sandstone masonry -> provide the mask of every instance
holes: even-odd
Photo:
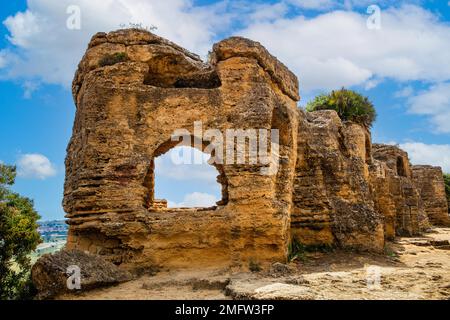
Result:
[[[117,265],[129,269],[224,266],[246,269],[250,261],[264,262],[285,261],[288,253],[288,244],[294,238],[307,245],[328,245],[381,252],[385,241],[399,234],[414,235],[427,228],[430,223],[447,223],[448,216],[441,170],[437,168],[411,167],[406,153],[394,146],[372,145],[370,132],[360,125],[342,121],[334,111],[304,112],[296,106],[300,98],[297,77],[257,42],[237,37],[226,39],[214,45],[209,62],[205,63],[197,56],[169,41],[147,32],[133,29],[98,34],[93,37],[76,73],[73,85],[73,94],[77,109],[73,133],[67,150],[64,206],[70,227],[67,247],[100,255]],[[278,129],[280,134],[279,145],[279,169],[276,175],[260,175],[261,164],[215,164],[219,175],[217,180],[222,186],[222,200],[213,208],[170,209],[164,200],[154,199],[154,159],[175,147],[170,135],[177,129],[192,130],[194,121],[201,121],[205,129]],[[207,150],[205,141],[200,141],[200,149]]]

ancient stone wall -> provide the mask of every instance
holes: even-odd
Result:
[[[396,235],[404,235],[409,236],[416,235],[428,227],[428,219],[423,207],[422,199],[412,179],[412,172],[407,153],[396,146],[379,144],[373,144],[373,156],[375,160],[383,163],[374,170],[374,173],[381,172],[384,181],[377,181],[374,185],[376,189],[375,196],[375,202],[386,218],[386,227],[388,238],[394,237],[394,230]],[[391,211],[394,206],[396,211]],[[378,179],[374,178],[375,182]]]
[[[298,119],[297,103],[298,97],[298,79],[259,44],[242,38],[231,38],[214,45],[211,64],[204,64],[200,58],[169,42],[150,33],[136,30],[96,34],[79,66],[73,85],[73,90],[77,111],[72,138],[68,147],[64,204],[70,226],[67,247],[103,255],[116,263],[132,268],[152,266],[179,267],[216,265],[246,265],[250,260],[261,261],[285,260],[289,239],[292,186],[296,156]],[[277,175],[261,175],[262,164],[216,165],[219,173],[218,181],[223,185],[223,199],[216,207],[199,209],[163,209],[160,201],[154,204],[154,159],[177,145],[170,137],[177,130],[183,129],[192,133],[196,121],[202,121],[202,130],[235,128],[280,129],[280,165]],[[191,145],[203,150],[205,146],[200,137],[192,137]]]
[[[412,171],[413,181],[420,194],[425,210],[427,213],[430,223],[440,226],[450,226],[450,219],[448,213],[448,205],[446,195],[442,169],[438,167],[420,165],[412,166]]]
[[[386,239],[391,240],[395,239],[396,233],[397,205],[396,199],[391,192],[394,188],[395,183],[393,182],[397,179],[392,170],[388,168],[387,164],[381,161],[373,159],[373,160],[369,168],[370,176],[370,184],[372,188],[375,210],[384,216],[384,234]]]
[[[362,126],[352,123],[342,123],[336,112],[332,111],[319,111],[311,113],[303,113],[299,124],[296,173],[294,184],[293,210],[291,215],[292,235],[300,242],[307,245],[337,245],[342,247],[364,249],[379,251],[384,248],[383,217],[374,210],[374,204],[369,184],[368,165],[371,159],[370,150],[370,135]]]
[[[407,154],[395,146],[372,145],[368,129],[352,122],[343,122],[333,110],[306,113],[297,107],[299,97],[297,77],[258,43],[238,37],[229,38],[214,45],[209,62],[205,63],[197,56],[169,41],[144,31],[132,29],[94,35],[79,66],[73,84],[73,94],[77,109],[72,138],[67,149],[64,206],[70,226],[67,247],[101,255],[118,265],[134,270],[158,267],[205,267],[210,266],[247,267],[250,262],[286,261],[289,242],[294,239],[306,245],[326,245],[375,251],[383,251],[385,238],[391,239],[398,235],[415,235],[428,227],[427,213],[433,223],[443,218],[444,203],[433,196],[443,197],[437,170],[411,169]],[[217,181],[222,185],[222,198],[213,208],[168,209],[166,199],[155,199],[154,159],[179,144],[171,139],[173,133],[184,129],[185,144],[210,153],[218,173]],[[226,163],[216,160],[225,159],[224,153],[210,147],[210,140],[201,134],[209,129],[223,132],[229,129],[277,129],[279,133],[278,166],[274,174],[266,174],[275,163]],[[200,132],[195,130],[195,123],[200,123]]]

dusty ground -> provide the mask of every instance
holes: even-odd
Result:
[[[230,274],[225,270],[213,270],[162,272],[154,276],[147,276],[113,287],[94,290],[83,294],[61,296],[60,299],[450,299],[450,228],[434,228],[432,232],[417,238],[400,238],[386,246],[386,255],[376,255],[337,251],[322,253],[307,253],[300,260],[288,265],[276,265],[268,272]]]

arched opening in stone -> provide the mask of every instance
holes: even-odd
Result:
[[[221,81],[215,69],[196,69],[186,61],[186,56],[179,54],[173,54],[175,55],[155,56],[148,62],[149,68],[148,72],[145,76],[144,80],[144,84],[164,88],[189,88],[212,89],[219,88],[221,85]]]
[[[398,176],[401,176],[406,177],[406,171],[404,163],[403,158],[399,156],[398,158],[397,156],[397,172]]]
[[[227,181],[222,164],[210,164],[209,162],[211,155],[205,153],[198,149],[188,146],[173,146],[173,142],[171,141],[159,147],[152,161],[146,178],[145,185],[148,189],[147,207],[151,210],[156,210],[189,208],[214,209],[218,206],[224,205],[228,202]],[[206,146],[202,146],[202,151],[205,147]]]

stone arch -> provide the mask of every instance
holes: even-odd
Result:
[[[156,158],[165,154],[176,147],[185,146],[191,147],[201,151],[205,152],[209,144],[209,143],[192,135],[184,137],[183,141],[189,140],[192,143],[186,143],[170,140],[172,139],[167,140],[158,146],[153,153],[144,181],[144,185],[148,192],[147,193],[145,201],[145,205],[150,211],[155,210],[161,207],[161,205],[155,198],[155,160]],[[228,202],[228,180],[226,176],[223,164],[212,162],[214,163],[209,163],[216,169],[219,174],[217,177],[217,181],[222,187],[221,193],[222,195],[221,200],[217,201],[217,205],[222,206],[226,205]],[[215,156],[214,152],[209,156],[213,157]],[[175,208],[171,208],[172,211],[177,209]]]
[[[69,219],[70,229],[69,249],[108,251],[107,258],[131,269],[144,266],[187,267],[210,265],[223,266],[244,266],[252,259],[262,262],[282,261],[286,260],[294,172],[295,168],[299,97],[297,77],[257,42],[234,36],[214,45],[209,63],[205,63],[197,56],[169,41],[145,31],[132,29],[97,34],[92,40],[78,68],[73,85],[73,93],[77,108],[74,129],[67,156],[64,207]],[[196,122],[201,122],[202,130],[219,130],[222,134],[227,130],[269,129],[282,126],[279,171],[265,173],[266,164],[251,163],[216,166],[223,189],[223,205],[199,210],[148,210],[149,203],[154,203],[154,159],[178,144],[169,140],[175,131],[186,130],[199,137],[201,133],[196,134]],[[103,58],[124,52],[126,59],[110,65],[101,64]],[[105,234],[115,243],[107,244],[98,234]]]

